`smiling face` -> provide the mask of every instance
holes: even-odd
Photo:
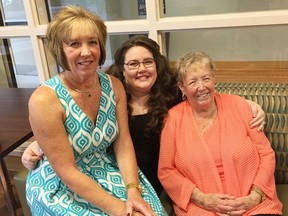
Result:
[[[141,63],[138,69],[129,69],[128,65],[124,64],[124,69],[123,74],[125,78],[125,82],[128,88],[129,88],[131,92],[145,94],[149,93],[155,82],[157,78],[157,75],[156,64],[154,60],[151,66],[150,64],[147,68]],[[129,49],[126,53],[124,62],[126,63],[136,61],[141,62],[153,59],[153,56],[151,52],[145,48],[140,46],[134,46]]]
[[[101,56],[101,51],[99,42],[98,37],[95,31],[92,26],[88,25],[74,25],[71,30],[71,34],[68,40],[63,43],[63,50],[68,62],[69,68],[71,72],[84,75],[85,74],[90,74],[95,72],[99,64],[100,54]]]
[[[214,76],[210,66],[207,61],[198,62],[194,63],[188,67],[187,66],[186,72],[184,76],[182,76],[182,82],[179,82],[178,85],[182,92],[182,93],[186,95],[187,99],[192,107],[194,109],[198,111],[202,110],[203,111],[207,110],[211,107],[214,102],[215,88]]]

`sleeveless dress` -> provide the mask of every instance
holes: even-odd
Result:
[[[126,188],[120,173],[114,153],[108,148],[116,138],[119,131],[116,116],[116,105],[115,96],[110,78],[106,73],[98,72],[99,79],[101,87],[101,95],[95,128],[90,120],[85,114],[77,105],[61,82],[58,74],[43,84],[50,87],[55,91],[66,113],[66,119],[64,123],[67,135],[70,141],[74,154],[77,165],[80,171],[88,176],[109,193],[123,201],[127,200]],[[33,215],[71,215],[80,216],[107,215],[95,206],[87,202],[80,196],[69,189],[59,178],[55,173],[44,154],[42,161],[41,159],[36,168],[28,173],[26,185],[26,193],[27,201]],[[140,183],[143,189],[142,197],[149,203],[157,215],[167,215],[155,191],[147,179],[139,169],[138,171]]]

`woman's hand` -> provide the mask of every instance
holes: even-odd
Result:
[[[206,194],[202,192],[197,188],[195,188],[192,193],[191,197],[191,201],[198,206],[208,211],[218,213],[222,211],[222,209],[218,206],[224,205],[223,201],[232,200],[236,199],[234,198],[236,197],[225,194],[212,193]]]
[[[141,216],[139,215],[148,216],[156,216],[151,207],[141,196],[139,192],[136,188],[130,188],[128,192],[128,198],[126,203],[127,211],[127,215],[134,216]]]
[[[218,207],[221,206],[222,202],[226,200],[234,200],[235,198],[235,197],[225,194],[205,194],[203,198],[203,208],[209,211],[217,213],[222,211],[221,208]]]
[[[230,215],[236,216],[240,216],[247,211],[261,203],[261,197],[257,192],[253,191],[252,190],[248,196],[246,196],[237,198],[233,200],[227,200],[222,202],[218,207],[221,210],[217,213],[215,213],[219,216],[228,216],[226,215],[232,216]]]
[[[263,131],[265,124],[265,114],[263,110],[260,105],[259,105],[255,102],[250,100],[246,100],[249,105],[251,106],[253,118],[250,122],[250,127],[253,128],[258,127],[257,130],[258,131]]]
[[[23,164],[27,169],[31,170],[35,168],[37,164],[37,163],[42,157],[42,152],[40,152],[39,147],[36,141],[34,141],[27,147],[23,153],[22,157],[21,158]]]

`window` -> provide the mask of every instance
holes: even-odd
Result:
[[[88,0],[75,1],[67,0],[47,0],[48,9],[50,18],[60,9],[64,6],[70,4],[76,4],[88,9],[96,13],[102,20],[107,21],[127,20],[144,19],[146,18],[145,0],[140,1],[130,0],[92,0],[94,1]]]
[[[288,9],[288,1],[284,0],[219,0],[215,1],[207,0],[183,0],[179,1],[171,0],[162,0],[164,5],[163,17],[180,16],[203,15],[218,14],[229,13],[248,12],[267,11]]]
[[[0,24],[5,26],[14,25],[27,25],[27,21],[26,16],[24,9],[23,1],[9,0],[2,0],[2,6],[3,10],[2,12],[3,24]]]
[[[231,71],[243,78],[255,80],[247,71],[240,71],[241,67],[248,68],[255,68],[253,74],[260,66],[264,76],[278,80],[288,81],[287,58],[288,46],[286,42],[288,22],[288,1],[284,0],[221,0],[213,2],[209,0],[182,0],[178,1],[170,0],[149,1],[145,0],[41,0],[34,1],[13,0],[2,0],[0,9],[1,15],[0,23],[1,29],[0,34],[1,50],[0,67],[6,71],[0,74],[0,86],[32,87],[38,85],[59,72],[59,68],[43,44],[45,38],[46,28],[49,21],[59,9],[68,4],[78,4],[96,13],[104,20],[108,30],[107,49],[107,58],[102,70],[112,64],[115,51],[132,34],[146,34],[160,45],[163,54],[167,56],[172,63],[177,57],[193,50],[206,50],[217,63],[220,74],[231,76]],[[22,81],[19,77],[26,77],[28,81]]]
[[[1,69],[3,70],[1,82],[1,87],[17,87],[21,88],[30,87],[36,87],[39,85],[39,81],[34,59],[33,53],[31,47],[31,42],[30,38],[26,37],[20,37],[18,38],[10,38],[1,40],[1,65],[2,63]]]

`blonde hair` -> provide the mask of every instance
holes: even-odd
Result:
[[[177,73],[177,81],[181,83],[183,83],[183,79],[186,75],[187,70],[192,67],[194,68],[198,68],[200,66],[198,65],[203,65],[208,66],[211,70],[213,77],[216,71],[216,67],[209,55],[202,51],[198,51],[196,52],[192,52],[188,53],[181,57],[177,59],[176,63],[175,64],[175,70]]]
[[[102,20],[98,16],[91,12],[79,6],[66,6],[57,13],[53,18],[53,20],[49,23],[46,34],[47,40],[47,46],[49,50],[53,56],[63,69],[69,70],[69,66],[65,55],[63,51],[63,44],[69,40],[69,36],[71,36],[72,30],[75,25],[80,25],[90,27],[92,32],[97,34],[100,46],[101,54],[99,62],[99,65],[103,65],[105,61],[106,57],[106,47],[105,47],[107,35],[107,30],[106,26]]]

